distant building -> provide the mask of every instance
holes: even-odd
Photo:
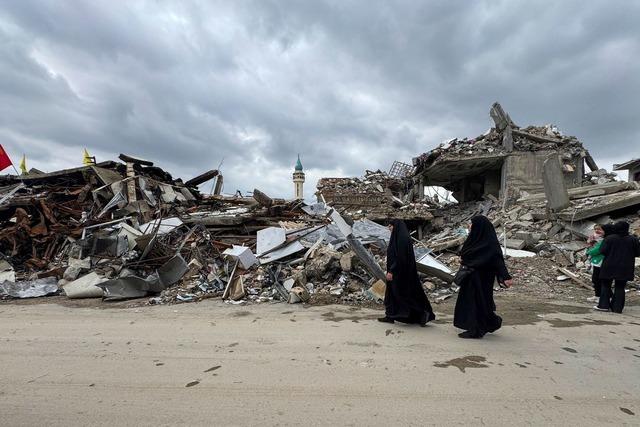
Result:
[[[616,171],[624,170],[628,170],[628,181],[631,182],[635,181],[640,182],[640,159],[634,159],[621,164],[613,164],[613,170]]]
[[[293,175],[294,189],[294,198],[300,200],[304,199],[304,190],[303,188],[305,180],[305,173],[303,172],[303,168],[299,154]]]

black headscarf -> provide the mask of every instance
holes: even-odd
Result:
[[[395,219],[390,223],[393,227],[387,252],[387,258],[395,263],[395,268],[404,271],[413,271],[416,267],[415,256],[413,248],[413,244],[407,227],[403,220]]]
[[[616,231],[614,224],[605,224],[601,226],[601,227],[604,233],[603,237],[605,237],[609,236],[613,234],[617,234]]]
[[[614,224],[613,225],[613,233],[614,233],[622,237],[628,236],[630,227],[629,223],[625,221],[619,221]]]
[[[486,216],[479,215],[473,217],[471,221],[472,225],[470,233],[463,245],[460,253],[462,260],[462,264],[468,267],[477,268],[487,265],[494,261],[496,256],[502,257],[502,251],[493,225]]]

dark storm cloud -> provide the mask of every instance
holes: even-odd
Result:
[[[47,170],[78,165],[82,146],[100,159],[115,158],[120,151],[145,157],[186,179],[223,161],[226,190],[249,190],[256,186],[280,196],[291,196],[290,176],[297,152],[301,153],[308,178],[307,197],[320,176],[361,174],[364,169],[388,168],[393,159],[406,161],[452,136],[476,136],[492,125],[487,113],[492,102],[499,100],[519,125],[555,123],[566,133],[578,135],[603,165],[640,155],[639,95],[640,83],[640,3],[621,1],[460,2],[368,1],[338,1],[172,2],[6,1],[0,9],[0,141],[15,158],[25,151],[31,166]]]

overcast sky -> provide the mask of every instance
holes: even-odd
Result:
[[[151,160],[177,177],[190,178],[222,163],[226,192],[259,188],[272,196],[293,197],[292,171],[299,152],[307,174],[306,197],[311,197],[319,176],[361,176],[365,169],[388,169],[393,160],[406,161],[451,137],[474,137],[491,127],[488,111],[493,101],[499,101],[518,125],[555,123],[564,133],[578,136],[602,166],[640,156],[640,1],[416,1],[319,1],[59,1],[0,0],[0,142],[17,163],[26,152],[28,165],[46,171],[80,165],[84,146],[100,161],[114,159],[122,152]]]

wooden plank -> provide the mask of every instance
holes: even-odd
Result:
[[[558,271],[571,278],[572,282],[573,281],[582,287],[589,290],[593,290],[593,286],[589,285],[581,278],[577,274],[573,273],[567,269],[566,268],[558,267]]]

